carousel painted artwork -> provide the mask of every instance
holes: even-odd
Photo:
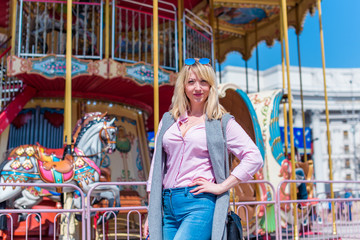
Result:
[[[108,104],[100,102],[95,105],[91,104],[86,105],[87,111],[93,111],[93,109],[97,109],[106,110],[110,116],[116,119],[114,123],[117,128],[116,139],[116,151],[112,154],[107,156],[103,163],[102,167],[107,168],[111,170],[111,181],[116,182],[127,182],[146,181],[148,177],[149,163],[150,165],[149,154],[149,150],[147,147],[146,133],[144,129],[143,115],[146,115],[145,111],[141,116],[138,114],[142,111],[134,109],[120,106],[121,105],[112,104],[110,108]],[[137,193],[143,202],[147,198],[145,187],[132,185],[128,187],[119,187],[120,191],[126,190],[128,194],[130,190]]]
[[[153,83],[154,74],[154,70],[152,65],[141,62],[132,64],[126,63],[120,63],[110,59],[96,60],[82,60],[72,56],[72,77],[74,78],[78,76],[99,76],[112,79],[115,78],[125,78],[133,80],[141,85]],[[8,73],[9,76],[14,76],[25,73],[30,74],[36,74],[48,79],[65,78],[66,69],[65,58],[54,55],[49,55],[44,57],[36,58],[23,59],[15,56],[9,57],[7,61],[9,66]],[[174,84],[177,74],[162,68],[159,68],[159,84]]]

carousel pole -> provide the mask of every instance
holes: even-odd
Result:
[[[287,13],[286,0],[281,0],[281,8],[282,20],[283,32],[285,44],[286,63],[287,81],[288,92],[289,112],[290,137],[291,149],[291,164],[292,168],[291,175],[291,179],[294,180],[296,179],[295,172],[294,144],[293,123],[292,119],[293,119],[292,107],[291,94],[290,71],[290,66],[289,47],[288,40]],[[294,239],[297,240],[299,239],[297,219],[297,204],[293,203],[294,230]],[[291,182],[291,200],[297,200],[296,189],[296,184]]]
[[[212,29],[212,46],[213,52],[212,56],[215,56],[212,60],[213,61],[212,63],[215,69],[215,62],[216,57],[215,52],[217,51],[216,37],[215,26],[214,7],[214,1],[212,0],[209,1],[210,13],[210,25]],[[219,57],[218,55],[217,57]]]
[[[248,95],[249,91],[248,75],[248,59],[247,54],[248,46],[247,35],[244,36],[245,45],[244,43],[245,47],[245,54],[244,54],[246,57],[246,61],[244,57],[243,58],[245,61],[245,67],[246,83],[246,92]]]
[[[332,182],[333,178],[332,164],[331,153],[331,144],[330,140],[331,140],[330,136],[329,119],[328,101],[327,90],[326,80],[325,61],[325,56],[324,43],[323,34],[322,23],[322,19],[321,14],[322,16],[321,7],[321,1],[317,0],[318,11],[319,17],[320,41],[321,42],[322,62],[324,84],[325,111],[326,113],[327,137],[328,143],[328,152],[329,160],[328,158],[329,170],[329,178]],[[333,231],[333,235],[337,235],[337,230],[335,220],[335,214],[334,203],[332,200],[331,204],[332,210]],[[331,199],[335,199],[334,198],[333,186],[331,182],[330,184]]]
[[[109,0],[106,0],[105,3],[105,59],[109,59],[109,51],[110,47],[109,47],[110,29],[110,13]]]
[[[220,40],[219,24],[219,18],[216,18],[217,28],[216,37],[217,35],[216,39],[217,49],[216,47],[217,53],[217,55],[219,59],[220,53],[220,43],[219,38]],[[219,77],[219,82],[221,85],[222,81],[222,71],[221,64],[219,61],[218,65]]]
[[[307,162],[307,155],[305,129],[305,119],[304,104],[303,91],[302,74],[301,57],[300,52],[301,54],[300,47],[300,26],[298,12],[298,5],[296,5],[296,15],[297,29],[296,33],[297,39],[298,61],[299,69],[300,89],[301,106],[302,118],[302,127],[303,133],[304,153],[304,162]]]
[[[248,78],[248,60],[245,60],[245,68],[246,82],[246,92],[248,95],[249,91]]]
[[[282,22],[282,14],[280,14],[280,33],[281,51],[282,70],[282,88],[284,89],[286,88],[285,75],[285,68],[284,49],[284,44]],[[287,116],[287,112],[286,101],[283,105],[284,124],[284,134],[285,152],[285,157],[288,158],[288,128],[287,124],[288,124]]]
[[[67,29],[66,38],[66,73],[65,90],[65,94],[64,125],[64,141],[66,146],[64,154],[71,153],[71,143],[72,139],[71,134],[71,116],[72,108],[71,110],[72,92],[72,77],[71,73],[72,65],[71,61],[72,47],[72,30],[71,32],[72,26],[72,0],[67,0],[67,21],[66,25]]]
[[[64,143],[65,141],[64,158],[66,154],[71,154],[72,151],[71,146],[72,141],[71,130],[71,121],[72,105],[71,107],[72,99],[72,38],[72,0],[67,0],[67,4],[66,35],[66,74],[65,87],[65,91],[64,122]],[[75,230],[74,227],[74,218],[72,217],[66,221],[62,218],[62,222],[60,232],[61,237],[64,239],[70,239],[74,237]],[[62,203],[64,209],[71,209],[72,195],[67,193],[62,193]],[[68,225],[72,226],[67,232]]]
[[[159,86],[158,82],[159,62],[159,54],[158,47],[159,49],[158,32],[158,0],[153,0],[153,48],[154,54],[153,52],[154,60],[154,64],[153,62],[154,70],[154,130],[155,134],[157,133],[159,121]]]
[[[182,22],[184,11],[184,4],[183,0],[178,0],[177,18],[178,18],[177,22],[178,26],[178,46],[179,46],[178,50],[179,58],[179,70],[182,68],[184,59],[183,58],[183,37],[183,26]]]
[[[16,36],[15,38],[16,32],[16,20],[17,4],[17,0],[12,0],[12,8],[11,25],[11,51],[10,51],[12,56],[15,55],[15,42]]]

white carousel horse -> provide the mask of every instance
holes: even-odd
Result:
[[[64,160],[60,161],[60,159],[54,155],[46,155],[43,147],[36,145],[23,145],[11,150],[6,159],[1,163],[0,168],[1,172],[0,179],[0,183],[34,183],[35,187],[37,183],[71,183],[80,187],[85,194],[87,193],[94,184],[99,182],[101,172],[100,167],[103,154],[115,152],[116,134],[117,129],[114,124],[115,118],[109,121],[105,118],[105,114],[97,113],[89,113],[82,119],[78,121],[77,127],[74,132],[76,140],[72,156],[66,155]],[[14,201],[14,207],[19,209],[30,208],[41,201],[42,196],[33,194],[26,188],[4,186],[0,188],[0,203],[4,203],[7,201],[15,198],[22,193],[22,196]],[[116,207],[120,207],[120,202],[119,189],[115,186],[98,186],[91,196],[100,197],[106,196],[110,202],[115,202]],[[55,187],[50,187],[45,190],[56,193],[58,189]],[[74,188],[63,188],[62,192],[73,192]]]

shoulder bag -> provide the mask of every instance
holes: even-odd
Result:
[[[231,209],[228,213],[227,218],[227,239],[230,240],[242,240],[243,238],[243,231],[241,222],[241,218],[233,211]],[[233,191],[233,206],[235,211],[235,199],[234,201],[235,196],[234,195],[235,191]]]

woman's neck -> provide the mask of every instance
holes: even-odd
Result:
[[[190,116],[200,117],[201,116],[204,114],[204,105],[194,105],[196,106],[192,106],[191,109],[188,114]]]

